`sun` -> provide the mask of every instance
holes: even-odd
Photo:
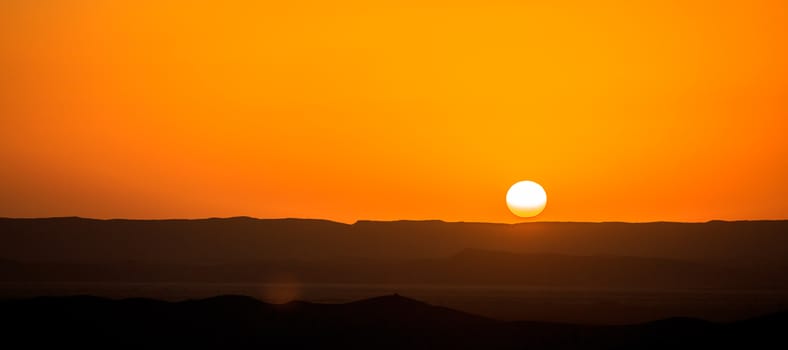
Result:
[[[543,187],[537,183],[532,181],[520,181],[511,186],[506,195],[506,201],[509,208],[512,213],[520,217],[532,217],[537,215],[542,212],[546,205],[547,197],[546,193]]]

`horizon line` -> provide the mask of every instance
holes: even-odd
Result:
[[[712,219],[704,221],[675,221],[665,220],[643,221],[623,221],[619,220],[601,221],[555,221],[557,220],[543,221],[499,222],[487,221],[449,221],[441,219],[395,219],[391,220],[375,219],[358,219],[353,222],[346,222],[322,218],[298,217],[258,217],[243,215],[238,216],[214,217],[204,217],[182,218],[173,217],[163,218],[134,218],[112,217],[105,218],[78,216],[53,216],[31,217],[12,217],[0,216],[0,219],[11,220],[42,220],[65,219],[77,219],[99,221],[195,221],[218,220],[246,219],[262,221],[268,220],[273,221],[298,220],[305,221],[320,221],[352,226],[361,223],[371,222],[386,223],[411,222],[416,223],[423,223],[434,222],[450,224],[486,224],[509,225],[532,224],[540,223],[545,224],[656,224],[664,223],[677,224],[705,224],[719,222],[725,223],[746,222],[769,222],[788,221],[788,218],[780,219],[736,219],[732,220],[720,219]]]

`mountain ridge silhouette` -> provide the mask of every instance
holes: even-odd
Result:
[[[278,258],[319,259],[345,257],[360,257],[394,259],[417,259],[445,257],[467,248],[475,248],[526,253],[552,252],[571,255],[612,255],[663,258],[702,262],[745,264],[776,264],[788,268],[788,220],[711,222],[703,223],[601,223],[535,222],[512,224],[429,221],[361,221],[351,224],[315,219],[258,219],[247,217],[200,219],[147,220],[112,219],[103,220],[72,217],[36,219],[0,219],[0,258],[23,262],[103,262],[132,260],[164,263],[218,263],[251,261],[263,258]]]

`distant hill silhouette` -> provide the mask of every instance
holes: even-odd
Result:
[[[487,285],[581,287],[608,288],[759,288],[788,287],[787,275],[766,273],[746,268],[736,268],[658,258],[607,256],[575,256],[559,254],[519,254],[473,249],[467,249],[452,256],[440,259],[386,260],[364,259],[325,259],[313,261],[291,260],[275,260],[241,263],[213,264],[157,264],[137,262],[115,263],[24,263],[0,261],[0,281],[77,281],[100,282],[224,282],[277,283],[284,275],[303,283]]]
[[[305,283],[412,283],[479,284],[657,288],[788,288],[788,221],[713,222],[697,224],[669,223],[529,223],[521,224],[449,223],[437,221],[358,222],[352,225],[319,220],[291,219],[256,219],[240,217],[225,219],[182,220],[99,220],[76,218],[25,219],[0,219],[0,281],[118,281],[275,282],[283,275],[290,275]]]
[[[274,348],[425,349],[444,348],[503,349],[620,349],[745,348],[785,348],[788,344],[788,313],[779,313],[732,323],[713,323],[695,319],[677,318],[624,326],[591,326],[530,322],[502,322],[431,305],[396,295],[391,295],[345,304],[321,304],[298,302],[275,305],[242,296],[227,296],[173,303],[146,299],[112,300],[86,296],[41,298],[0,301],[0,326],[5,344],[22,344],[31,348],[46,346],[66,347],[159,348],[169,347]]]
[[[121,262],[134,261],[152,263],[230,263],[256,261],[268,259],[298,259],[309,260],[335,258],[426,259],[446,257],[468,248],[526,253],[553,253],[571,255],[605,255],[662,258],[688,261],[788,267],[788,221],[752,221],[693,223],[524,223],[520,224],[450,223],[439,221],[404,221],[386,222],[360,221],[352,225],[320,220],[292,219],[258,219],[239,217],[224,219],[177,220],[100,220],[77,218],[22,219],[0,219],[0,258],[23,262]]]

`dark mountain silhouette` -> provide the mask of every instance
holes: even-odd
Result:
[[[430,259],[448,256],[467,248],[529,253],[547,252],[571,255],[604,255],[646,257],[743,265],[788,267],[788,221],[752,221],[693,223],[524,223],[520,224],[450,223],[439,221],[407,221],[385,222],[361,221],[351,225],[319,220],[289,219],[256,219],[241,217],[224,219],[178,220],[100,220],[76,218],[27,219],[0,219],[0,257],[21,262],[121,262],[134,261],[152,263],[228,263],[257,261],[263,259],[299,259],[310,260],[344,257],[387,259]]]
[[[38,298],[0,301],[0,326],[5,344],[22,344],[32,348],[44,346],[71,347],[156,348],[171,347],[272,348],[392,348],[559,349],[672,349],[740,346],[744,348],[784,348],[788,343],[784,335],[788,328],[788,313],[779,313],[732,323],[714,323],[696,319],[676,318],[623,326],[592,326],[531,322],[502,322],[431,305],[396,295],[391,295],[344,304],[319,304],[303,302],[292,302],[285,304],[268,304],[245,296],[227,296],[173,303],[146,299],[113,300],[87,296]]]
[[[447,260],[439,262],[433,277],[440,281],[442,276],[446,279],[476,284],[513,284],[543,286],[576,286],[614,288],[618,287],[641,288],[697,288],[712,287],[751,286],[759,284],[749,273],[731,268],[668,259],[621,256],[576,256],[560,254],[520,254],[474,249],[467,249]],[[761,285],[774,283],[772,280],[763,280]]]
[[[230,293],[255,295],[268,300],[287,300],[294,296],[268,285],[294,283],[294,292],[310,300],[346,301],[398,290],[460,309],[513,321],[532,314],[532,319],[589,323],[628,323],[677,315],[689,315],[720,321],[738,319],[780,309],[788,302],[788,221],[756,221],[691,223],[526,223],[520,224],[450,223],[435,221],[358,222],[352,225],[320,220],[287,219],[263,220],[242,217],[225,219],[181,220],[100,220],[76,218],[26,219],[0,219],[0,296],[24,297],[78,293],[116,297],[139,296],[178,300]]]
[[[289,260],[275,260],[241,263],[217,264],[159,264],[136,262],[98,264],[94,263],[32,263],[0,262],[0,281],[170,282],[227,282],[276,283],[284,275],[302,283],[344,283],[482,285],[549,286],[610,288],[764,288],[777,286],[788,287],[788,279],[783,275],[768,274],[746,268],[736,268],[658,258],[607,256],[575,256],[559,254],[519,254],[473,249],[467,249],[450,257],[439,259],[389,260],[361,259],[325,259],[313,261]]]

